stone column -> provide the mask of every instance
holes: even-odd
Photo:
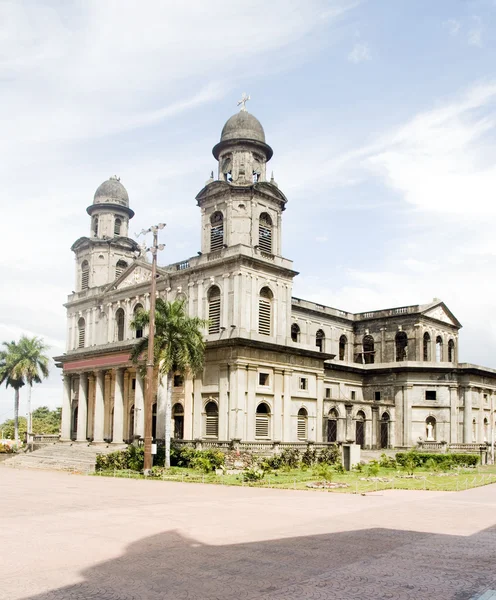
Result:
[[[379,431],[379,406],[372,406],[372,426],[371,445],[371,449],[375,449],[379,448],[380,444]]]
[[[284,400],[283,396],[284,392],[284,370],[276,367],[274,370],[274,380],[273,384],[274,394],[273,421],[273,439],[276,441],[281,441],[284,433],[282,432],[284,415],[283,404]]]
[[[414,324],[415,330],[415,351],[414,360],[421,361],[423,357],[423,348],[422,329],[420,323]]]
[[[472,443],[473,436],[472,433],[472,391],[470,387],[466,387],[464,390],[464,405],[463,426],[464,436],[463,443]]]
[[[111,371],[106,371],[104,378],[104,439],[111,439],[112,422],[111,424],[112,412],[112,376]]]
[[[403,445],[409,447],[412,445],[412,386],[403,386],[403,432],[404,438]]]
[[[130,376],[129,371],[125,368],[124,373],[123,403],[123,436],[124,440],[128,440],[129,436],[130,407]]]
[[[114,399],[114,412],[113,429],[112,444],[123,444],[123,402],[124,374],[122,368],[117,368],[116,373]]]
[[[78,409],[77,432],[77,442],[87,442],[87,414],[88,392],[88,379],[86,373],[81,373],[79,380]]]
[[[320,444],[323,440],[323,425],[324,391],[324,375],[319,373],[317,376],[317,389],[316,412],[316,426],[315,441]]]
[[[198,439],[202,437],[203,433],[202,429],[203,425],[202,420],[203,407],[202,384],[202,380],[200,376],[194,378],[193,387],[193,404],[191,417],[191,424],[188,429],[188,420],[185,414],[185,437],[191,439]]]
[[[384,362],[385,356],[385,334],[386,328],[382,327],[380,330],[381,334],[380,349],[380,363]]]
[[[94,443],[102,443],[104,440],[104,371],[97,371],[95,376],[96,378],[95,401],[94,422]]]
[[[87,421],[87,436],[90,440],[94,440],[94,421],[95,399],[95,377],[93,373],[88,373],[88,398]]]
[[[157,398],[156,431],[156,438],[165,440],[165,422],[166,416],[167,394],[167,389],[168,379],[167,375],[163,375],[159,374],[158,377]],[[168,417],[170,420],[170,415]]]
[[[352,414],[353,404],[345,404],[346,414],[345,441],[355,441],[355,432],[353,431]]]
[[[255,440],[255,424],[256,402],[256,389],[258,370],[257,365],[248,365],[247,370],[247,391],[248,389],[247,398],[246,421],[246,430],[247,440],[251,441]]]
[[[450,415],[450,435],[449,439],[450,443],[458,443],[458,388],[455,386],[450,386],[449,389]]]
[[[64,375],[63,380],[63,400],[62,404],[61,427],[61,441],[70,441],[71,437],[71,403],[72,383],[70,375]]]
[[[401,387],[394,388],[395,408],[395,420],[396,424],[395,429],[395,438],[393,439],[393,443],[395,446],[404,447],[403,422],[403,391]]]
[[[284,387],[283,410],[283,424],[282,441],[289,442],[287,441],[292,441],[291,413],[292,405],[292,376],[293,370],[289,369],[284,369]]]
[[[144,438],[144,381],[139,370],[137,370],[136,373],[135,401],[135,424],[134,435]]]

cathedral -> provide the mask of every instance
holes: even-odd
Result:
[[[165,418],[170,418],[174,438],[185,440],[200,440],[211,445],[239,441],[263,450],[279,443],[354,442],[365,449],[408,448],[422,441],[452,444],[490,441],[493,434],[496,385],[496,371],[458,361],[460,323],[439,298],[428,303],[353,314],[292,296],[293,279],[297,274],[291,261],[284,258],[281,237],[287,198],[268,173],[267,164],[273,155],[260,122],[246,110],[244,100],[240,111],[226,121],[213,153],[219,167],[196,197],[201,223],[201,250],[197,256],[157,269],[157,295],[166,300],[183,299],[189,315],[209,320],[204,334],[207,342],[203,373],[185,378],[174,376],[172,414],[166,416],[166,381],[157,380],[153,413],[153,438],[165,439]],[[78,239],[71,248],[75,256],[75,286],[67,301],[67,349],[56,361],[63,370],[62,440],[124,444],[144,437],[144,380],[128,357],[134,342],[148,332],[129,327],[137,310],[149,308],[151,267],[139,245],[129,237],[129,223],[134,215],[126,189],[116,176],[100,185],[88,210],[88,234]]]

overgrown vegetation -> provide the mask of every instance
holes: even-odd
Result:
[[[409,452],[401,452],[396,454],[396,461],[399,466],[410,469],[413,473],[414,468],[415,469],[427,466],[428,462],[431,466],[435,465],[446,470],[455,467],[473,467],[477,466],[480,460],[479,456],[475,454],[452,454],[448,453],[444,454],[422,453],[414,450]]]

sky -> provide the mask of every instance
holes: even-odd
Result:
[[[0,341],[17,340],[22,333],[44,337],[52,356],[65,352],[65,300],[76,284],[72,243],[91,229],[86,209],[100,183],[117,173],[128,192],[135,215],[130,228],[133,233],[161,221],[168,223],[161,237],[166,246],[159,259],[165,265],[195,255],[200,246],[200,214],[194,198],[217,165],[210,151],[244,91],[252,97],[246,108],[260,120],[275,154],[267,168],[289,200],[283,218],[283,255],[295,262],[294,295],[353,312],[443,300],[462,323],[459,360],[496,368],[496,323],[494,316],[496,246],[493,222],[496,211],[496,0],[245,0],[236,3],[231,0],[0,0],[0,168],[3,251],[0,255]],[[61,374],[54,366],[48,379],[33,390],[33,407],[61,405]],[[0,389],[0,422],[13,415],[13,390]],[[25,414],[27,391],[21,390],[21,414]]]

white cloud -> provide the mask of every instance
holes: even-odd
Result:
[[[455,36],[457,35],[461,28],[461,24],[458,20],[454,19],[449,19],[443,23],[444,27],[445,27],[449,30],[450,35]]]
[[[353,63],[356,64],[367,61],[370,61],[372,57],[368,44],[361,42],[357,42],[351,51],[348,55],[348,60]]]

